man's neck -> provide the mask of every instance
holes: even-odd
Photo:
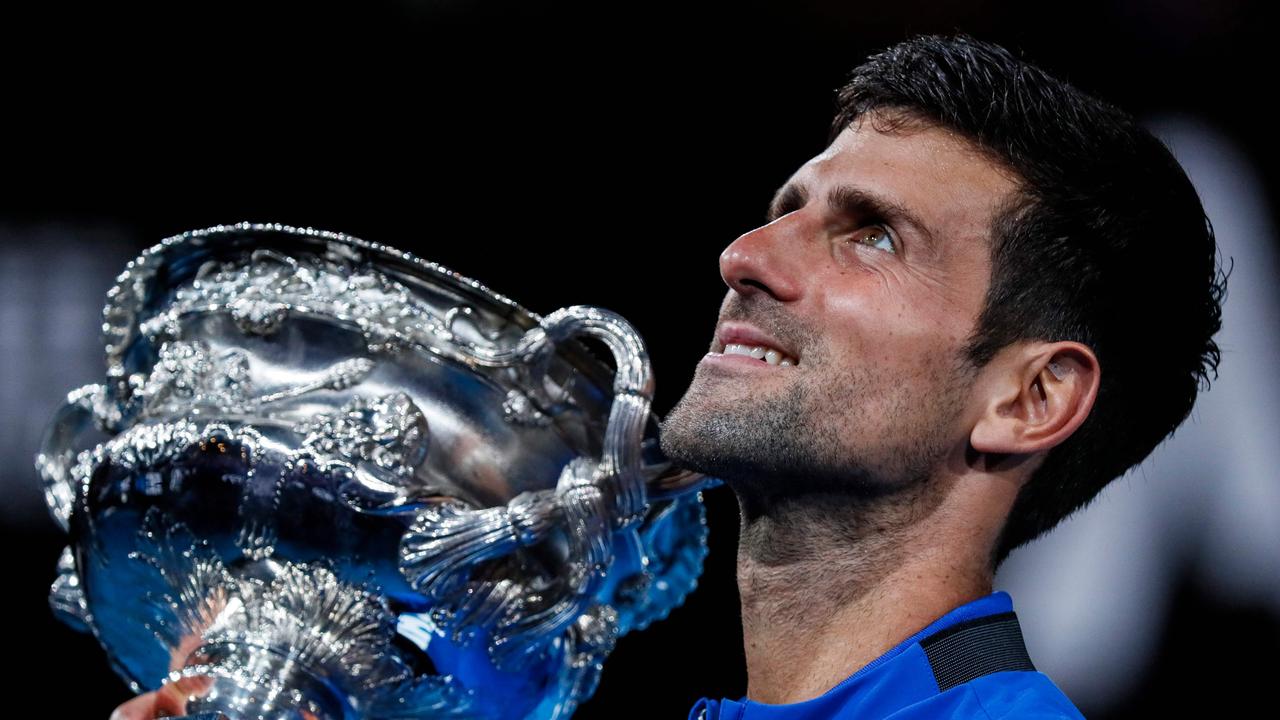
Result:
[[[956,537],[946,517],[927,511],[928,520],[890,507],[843,509],[836,498],[813,498],[782,509],[750,517],[743,513],[738,559],[738,583],[741,597],[749,700],[773,704],[793,703],[817,697],[950,610],[992,592],[992,577],[982,561],[964,549],[978,546]]]

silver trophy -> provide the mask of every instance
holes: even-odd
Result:
[[[664,617],[694,588],[707,547],[701,489],[710,479],[672,466],[658,448],[659,421],[650,413],[653,384],[645,345],[625,319],[600,308],[574,305],[541,317],[472,280],[397,250],[336,233],[271,224],[239,223],[168,237],[129,264],[108,294],[104,315],[106,381],[72,391],[46,431],[37,462],[51,513],[69,535],[49,601],[60,619],[97,637],[114,668],[136,693],[170,684],[186,697],[186,715],[231,720],[391,720],[440,717],[565,718],[594,691],[605,659],[620,635]]]

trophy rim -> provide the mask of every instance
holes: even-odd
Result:
[[[166,237],[140,252],[116,278],[108,292],[103,312],[102,332],[108,379],[121,380],[129,347],[137,338],[146,292],[157,284],[156,271],[189,244],[220,236],[240,233],[275,234],[296,240],[322,243],[335,242],[375,256],[380,260],[390,261],[396,269],[418,275],[415,279],[427,282],[436,281],[486,303],[524,332],[542,324],[545,317],[477,280],[442,264],[386,244],[371,241],[343,232],[271,222],[255,222],[246,220],[231,224],[220,224],[189,230]],[[603,391],[611,394],[613,370],[602,358],[576,337],[556,350]]]

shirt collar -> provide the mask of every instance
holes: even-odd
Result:
[[[906,705],[937,694],[938,688],[924,652],[919,646],[919,641],[951,626],[973,619],[1004,612],[1012,612],[1012,599],[1006,591],[996,591],[951,610],[872,661],[819,697],[792,704],[769,704],[752,701],[742,697],[737,700],[701,698],[690,711],[689,720],[698,720],[704,711],[706,720],[802,720],[806,718],[833,717],[837,714],[869,719],[884,717]]]

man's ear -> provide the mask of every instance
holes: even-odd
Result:
[[[1029,454],[1050,449],[1064,441],[1084,422],[1094,404],[1100,383],[1100,366],[1092,350],[1083,344],[1065,341],[1053,343],[1025,343],[1009,347],[987,366],[980,391],[985,393],[979,417],[971,433],[970,443],[976,451],[997,454]]]

